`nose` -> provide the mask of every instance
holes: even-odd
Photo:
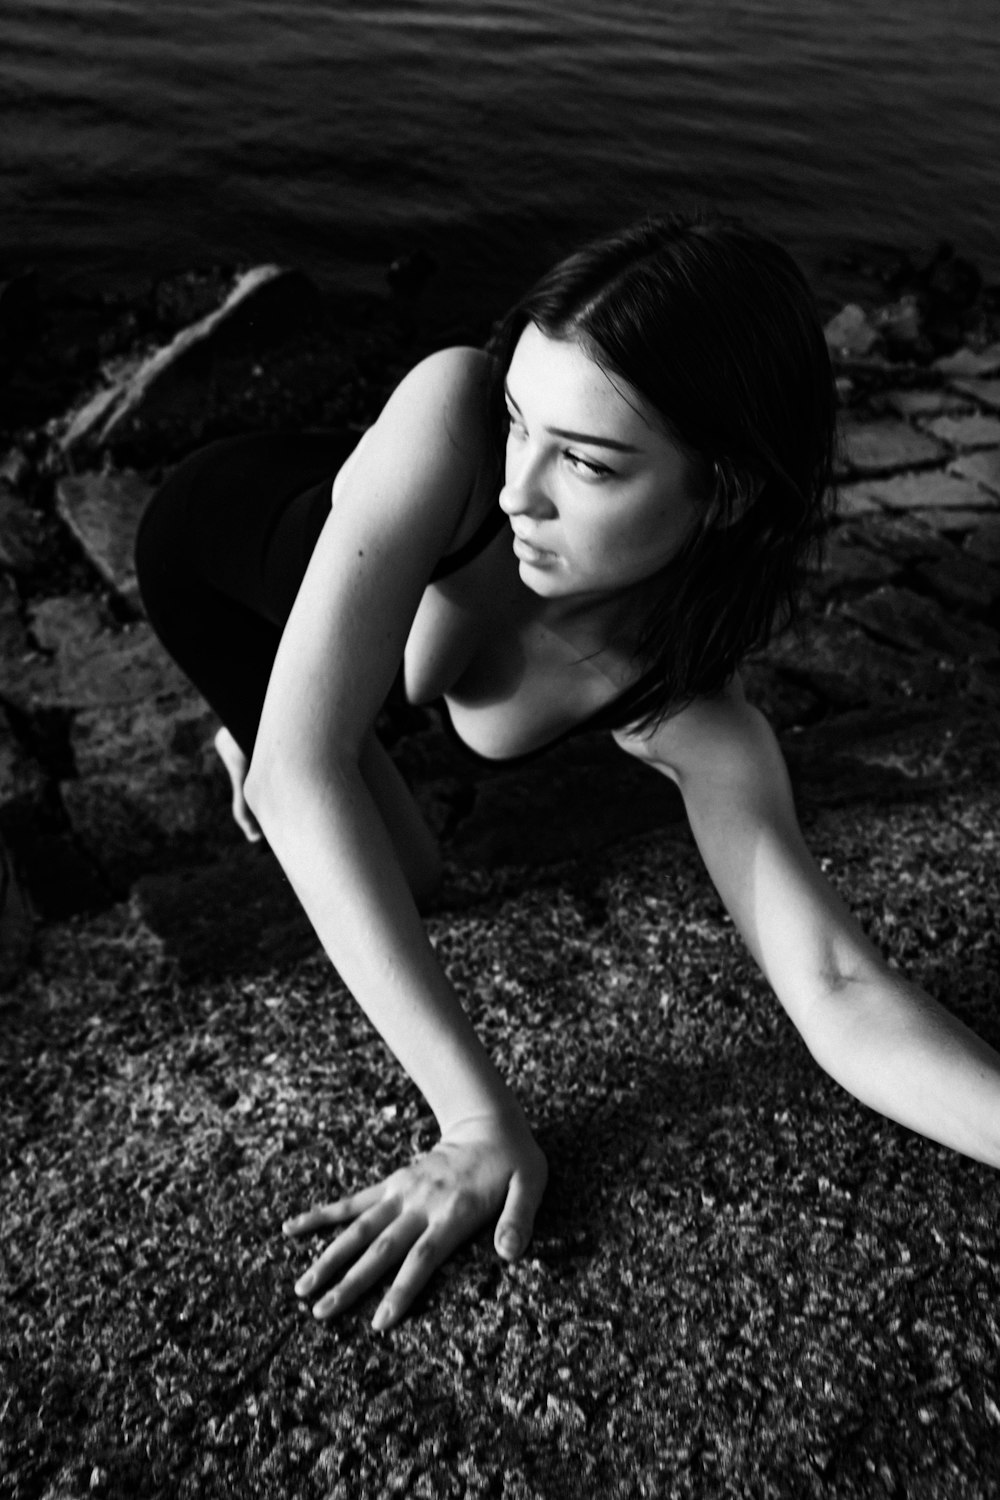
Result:
[[[532,451],[526,442],[516,446],[508,445],[505,468],[505,482],[499,497],[500,506],[510,516],[518,515],[545,516],[554,514],[555,508],[551,500],[545,480],[545,455],[537,450]]]

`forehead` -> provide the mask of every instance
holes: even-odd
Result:
[[[572,340],[551,338],[534,325],[529,323],[519,339],[507,373],[507,385],[512,398],[525,412],[530,402],[532,418],[549,427],[599,433],[639,447],[648,447],[652,436],[663,432],[646,400],[619,376],[608,374],[580,344]]]

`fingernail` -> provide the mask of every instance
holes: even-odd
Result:
[[[377,1332],[382,1332],[391,1320],[392,1316],[392,1308],[390,1304],[383,1302],[377,1309],[372,1321],[372,1329]]]
[[[297,1295],[302,1296],[307,1294],[313,1289],[315,1279],[312,1273],[305,1273],[295,1285],[295,1291]]]
[[[516,1255],[520,1247],[520,1239],[517,1233],[510,1229],[505,1229],[500,1237],[500,1249],[511,1255]]]
[[[313,1309],[313,1313],[316,1318],[322,1319],[335,1312],[337,1300],[335,1294],[330,1294],[316,1303]]]

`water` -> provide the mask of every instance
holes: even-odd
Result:
[[[91,284],[206,263],[276,260],[304,267],[327,286],[378,286],[388,260],[422,245],[438,263],[437,300],[480,301],[493,314],[568,242],[648,209],[696,200],[748,214],[793,247],[816,280],[830,284],[829,258],[853,244],[900,246],[921,257],[947,236],[991,277],[1000,277],[995,205],[1000,144],[1000,30],[991,24],[989,0],[916,0],[893,8],[878,0],[755,0],[381,0],[368,6],[309,0],[5,0],[0,30],[0,269],[33,263],[54,276]]]

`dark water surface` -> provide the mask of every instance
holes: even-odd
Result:
[[[947,236],[991,277],[1000,275],[996,198],[1000,144],[1000,33],[992,0],[911,0],[903,7],[872,0],[499,0],[387,0],[367,5],[303,0],[5,0],[0,25],[0,272],[23,263],[93,284],[213,261],[277,260],[302,266],[328,285],[379,285],[387,261],[422,244],[439,263],[438,292],[500,305],[574,236],[619,223],[648,208],[701,199],[750,215],[785,239],[822,282],[824,258],[854,244],[901,246],[922,257]]]

